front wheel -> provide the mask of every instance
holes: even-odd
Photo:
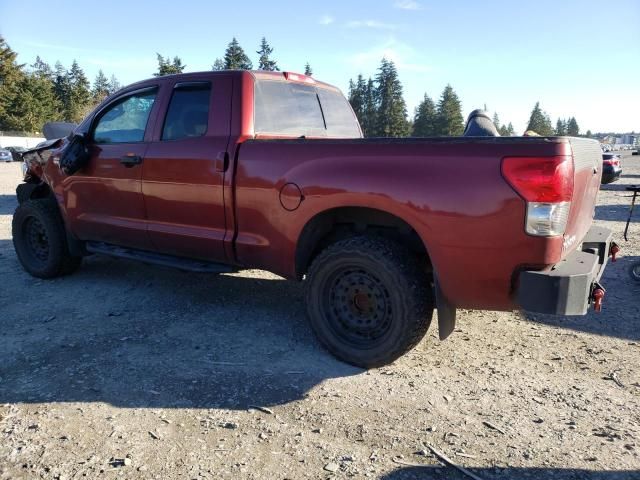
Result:
[[[68,249],[65,228],[56,203],[49,199],[37,199],[33,200],[27,200],[18,206],[13,216],[12,231],[14,247],[19,260],[25,270],[33,276],[40,278],[51,278],[71,273],[77,269],[81,262],[81,257],[72,256]]]
[[[306,281],[306,297],[308,314],[312,328],[323,345],[337,357],[346,362],[364,368],[372,368],[389,364],[414,347],[426,334],[432,318],[434,303],[431,281],[416,257],[401,245],[387,239],[376,237],[355,237],[340,241],[330,246],[316,257],[309,270]]]

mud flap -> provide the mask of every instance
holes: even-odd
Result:
[[[438,313],[438,322],[439,336],[440,340],[444,340],[454,331],[456,323],[456,308],[446,298],[441,290],[437,279],[437,275],[434,275],[434,285],[436,301],[436,306]]]

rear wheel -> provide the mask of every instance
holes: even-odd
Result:
[[[306,295],[308,313],[312,328],[322,343],[329,351],[342,360],[360,367],[370,368],[389,364],[414,347],[426,335],[433,313],[433,293],[430,280],[419,264],[419,260],[401,245],[386,239],[377,237],[356,237],[337,242],[326,249],[313,261],[308,273]]]
[[[19,260],[25,270],[32,275],[39,278],[51,278],[72,273],[78,268],[81,262],[81,257],[72,256],[69,252],[67,244],[65,228],[56,204],[51,199],[37,199],[25,201],[19,205],[13,216],[12,231],[14,247]]]

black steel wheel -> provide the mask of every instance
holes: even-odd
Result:
[[[384,238],[374,237],[355,237],[335,243],[319,254],[313,262],[307,276],[306,285],[307,309],[312,328],[324,346],[337,357],[349,363],[366,368],[384,365],[392,362],[416,345],[424,336],[430,324],[433,311],[433,288],[418,259],[402,246]]]
[[[14,214],[12,225],[13,241],[15,250],[19,260],[26,271],[37,278],[51,278],[70,273],[77,269],[81,262],[81,257],[72,256],[69,252],[67,244],[65,228],[57,206],[51,199],[37,199],[25,201],[19,205]]]

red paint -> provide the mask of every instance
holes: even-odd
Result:
[[[304,226],[318,214],[339,207],[367,207],[395,215],[410,225],[424,242],[446,298],[458,307],[503,310],[516,309],[512,296],[514,275],[522,268],[549,268],[577,247],[591,223],[595,196],[593,172],[576,171],[567,234],[563,237],[542,238],[527,235],[524,230],[525,202],[503,177],[501,168],[504,157],[559,157],[571,164],[572,152],[567,139],[523,138],[475,138],[344,140],[294,140],[283,142],[255,139],[253,118],[254,78],[269,77],[285,81],[281,72],[200,72],[156,78],[129,87],[116,95],[135,89],[157,84],[158,92],[143,143],[128,145],[91,146],[93,154],[90,166],[67,178],[51,160],[41,174],[58,198],[69,230],[81,240],[101,240],[123,245],[269,270],[289,278],[296,278],[295,253]],[[212,86],[209,128],[205,136],[167,142],[160,139],[165,114],[175,82],[211,80]],[[143,156],[143,164],[126,169],[117,159],[129,153]],[[226,171],[220,171],[220,153],[228,152],[229,164]],[[568,235],[577,237],[563,251],[563,242]],[[80,128],[87,128],[90,118]]]

